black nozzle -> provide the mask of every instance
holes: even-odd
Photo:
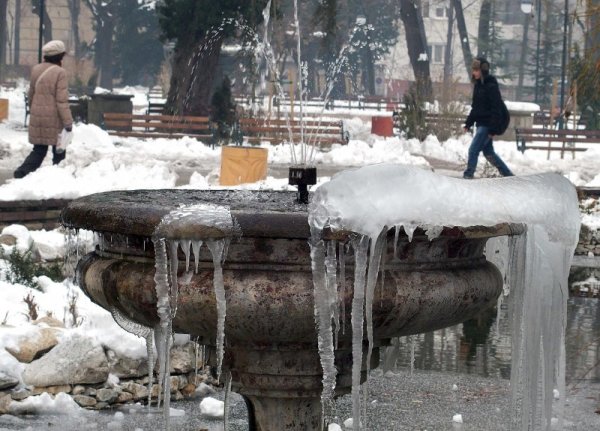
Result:
[[[316,184],[317,175],[316,172],[316,167],[289,167],[289,184],[294,185],[298,187],[297,200],[298,203],[308,204],[308,199],[309,195],[307,186]]]

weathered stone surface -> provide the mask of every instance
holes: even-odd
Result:
[[[84,394],[86,395],[95,397],[98,389],[91,387],[86,388],[86,389]]]
[[[113,389],[103,388],[102,389],[98,389],[96,393],[96,399],[100,402],[112,403],[116,401],[118,399],[119,393],[119,392]]]
[[[0,244],[6,245],[8,246],[12,246],[16,245],[17,241],[17,239],[14,235],[8,234],[0,234]]]
[[[19,381],[16,377],[9,375],[1,371],[0,372],[0,390],[4,389],[8,389],[13,387],[17,385]]]
[[[97,400],[93,397],[88,396],[84,395],[75,395],[74,394],[73,399],[79,406],[84,407],[93,407],[97,405]]]
[[[171,399],[174,401],[179,401],[184,399],[184,397],[180,391],[177,391],[172,395]]]
[[[68,384],[87,384],[104,382],[107,378],[109,373],[107,360],[102,347],[89,338],[77,335],[59,344],[43,357],[27,365],[23,374],[23,381],[28,384],[41,387]]]
[[[141,358],[135,359],[121,356],[117,353],[111,350],[106,351],[110,372],[120,378],[131,378],[142,377],[148,373],[148,364],[146,358]]]
[[[95,410],[100,410],[109,407],[109,404],[105,402],[98,402],[94,407]]]
[[[193,395],[194,395],[196,388],[195,384],[189,383],[182,388],[181,387],[181,392],[185,397],[189,397]]]
[[[12,401],[12,399],[10,395],[6,394],[7,395],[1,395],[0,398],[0,414],[5,414],[9,412],[9,408]]]
[[[170,361],[171,367],[171,374],[185,374],[190,372],[194,370],[195,352],[194,343],[188,343],[180,346],[174,346],[171,350]]]
[[[32,391],[33,396],[34,395],[38,395],[43,393],[46,392],[50,394],[55,395],[62,392],[69,394],[73,388],[69,385],[55,385],[57,386],[39,387],[34,387]]]
[[[17,401],[21,401],[27,398],[32,395],[32,392],[26,389],[20,389],[22,390],[15,391],[11,393],[11,396],[13,400]]]
[[[58,330],[53,328],[39,328],[37,331],[29,333],[25,336],[20,337],[16,348],[7,347],[6,350],[20,362],[25,363],[29,363],[45,354],[58,344],[57,333]]]
[[[124,391],[124,392],[119,393],[118,397],[116,401],[118,403],[123,403],[134,400],[133,399],[133,395],[131,393],[127,392]]]
[[[132,394],[135,401],[142,399],[148,398],[148,387],[134,382],[127,382],[122,384],[122,389],[127,392]]]
[[[46,325],[49,327],[60,328],[65,328],[64,323],[61,321],[57,319],[50,316],[44,316],[34,321],[34,324],[39,325],[41,326]]]
[[[72,395],[81,395],[85,393],[86,389],[86,387],[81,385],[77,385],[73,387],[72,392],[71,390]]]

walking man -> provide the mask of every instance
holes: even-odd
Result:
[[[482,152],[488,161],[497,168],[502,176],[513,176],[512,172],[495,152],[493,146],[493,137],[504,132],[502,128],[503,119],[503,103],[496,78],[490,74],[490,64],[484,57],[477,57],[472,64],[472,79],[474,86],[471,110],[465,123],[465,133],[476,123],[476,131],[468,151],[468,158],[467,167],[462,177],[466,179],[473,179],[477,165],[479,153]]]

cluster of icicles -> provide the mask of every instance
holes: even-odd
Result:
[[[503,240],[491,239],[487,246],[496,249],[495,263],[503,272],[506,288],[510,290],[510,307],[513,319],[511,385],[513,405],[511,430],[551,429],[553,410],[553,389],[565,394],[565,364],[564,335],[566,323],[567,279],[579,227],[579,216],[575,191],[567,180],[554,174],[489,181],[467,182],[446,178],[414,168],[383,165],[375,173],[368,167],[347,175],[339,175],[315,191],[309,211],[310,239],[318,346],[323,372],[322,407],[325,421],[334,395],[336,376],[334,354],[338,333],[346,319],[340,300],[345,296],[346,258],[353,254],[354,279],[351,315],[353,368],[352,373],[352,413],[357,429],[369,429],[366,416],[366,402],[361,401],[361,388],[365,399],[368,394],[368,382],[361,386],[360,382],[363,353],[363,326],[366,322],[368,346],[366,363],[369,364],[373,343],[372,306],[376,287],[385,272],[382,256],[389,229],[396,229],[395,243],[402,229],[411,238],[416,227],[424,228],[430,240],[440,235],[444,226],[494,225],[502,222],[521,223],[527,226],[526,233]],[[159,383],[163,388],[163,404],[167,429],[169,425],[169,353],[172,336],[172,321],[177,311],[178,286],[190,281],[190,249],[194,254],[197,269],[201,239],[177,238],[177,227],[191,222],[206,226],[213,226],[226,233],[225,239],[204,239],[212,255],[218,312],[217,354],[219,375],[224,351],[226,306],[222,267],[230,240],[240,234],[228,208],[209,205],[196,205],[180,208],[164,217],[153,237],[156,256],[155,280],[160,324],[152,330],[129,321],[116,312],[114,317],[125,329],[147,339],[149,356],[154,335],[159,359]],[[399,213],[398,223],[390,222],[383,207],[377,209],[378,196],[357,190],[362,187],[383,191],[386,208],[392,206],[384,183],[404,184],[398,192],[412,197],[414,204],[424,206],[435,216],[427,220],[427,212],[421,211],[423,219],[403,218],[402,210],[391,208]],[[437,192],[445,197],[443,214],[437,214],[431,203],[439,198],[432,192],[424,202],[416,202],[415,197],[422,195],[411,181],[416,181],[424,188],[433,187],[432,179],[436,181]],[[355,231],[347,244],[322,240],[323,228]],[[488,214],[496,210],[481,204],[482,194],[489,195],[508,193],[513,204],[501,201],[498,215]],[[177,253],[180,246],[186,256],[185,275],[179,279]],[[454,196],[447,192],[457,190],[457,204],[470,215],[462,216],[452,207]],[[537,208],[527,213],[516,207],[527,199]],[[361,200],[348,203],[348,209],[344,214],[344,201],[352,198],[347,189],[361,196]],[[482,206],[486,213],[481,223],[473,222]],[[368,224],[362,211],[381,221]],[[447,216],[448,224],[440,225],[435,219]],[[556,414],[562,419],[562,396]],[[373,175],[379,173],[383,184],[373,181]],[[227,395],[224,424],[227,430]],[[225,383],[228,390],[231,384],[230,376]],[[468,219],[469,223],[461,224],[461,219]],[[370,227],[361,231],[361,225]]]

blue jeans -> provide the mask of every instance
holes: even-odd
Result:
[[[512,176],[514,175],[502,160],[495,152],[493,146],[493,140],[489,135],[489,128],[484,126],[478,126],[474,137],[468,151],[468,158],[467,167],[464,172],[463,176],[467,178],[472,178],[475,172],[477,165],[479,153],[482,152],[487,160],[495,167],[496,167],[502,176]]]

